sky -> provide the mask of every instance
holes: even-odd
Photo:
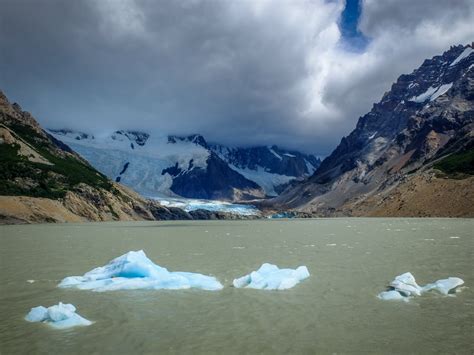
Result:
[[[120,129],[144,130],[156,134],[202,134],[207,140],[235,146],[276,145],[324,156],[330,153],[344,136],[354,128],[359,117],[369,111],[401,74],[411,72],[427,58],[440,54],[453,45],[471,43],[474,39],[474,0],[375,0],[349,1],[338,0],[138,0],[2,0],[0,15],[0,89],[34,115],[44,127],[73,129],[99,134]]]

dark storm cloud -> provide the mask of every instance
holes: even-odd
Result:
[[[0,88],[39,118],[42,124],[49,127],[68,127],[91,132],[125,128],[149,130],[175,134],[202,133],[210,140],[231,144],[273,144],[325,154],[329,153],[342,136],[352,129],[359,115],[367,111],[399,75],[418,66],[424,58],[438,53],[453,44],[466,42],[474,37],[469,25],[473,18],[472,6],[466,0],[428,7],[419,20],[406,13],[414,8],[402,1],[365,1],[362,5],[362,20],[359,29],[372,40],[362,53],[347,52],[341,44],[341,35],[338,25],[344,4],[340,2],[243,0],[234,1],[192,0],[175,1],[89,0],[80,1],[28,0],[3,0],[0,15]],[[395,39],[402,33],[405,39],[403,43]]]

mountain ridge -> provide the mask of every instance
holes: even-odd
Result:
[[[452,47],[441,55],[425,60],[421,66],[410,74],[401,75],[379,102],[375,104],[370,112],[360,118],[355,128],[335,149],[321,164],[315,173],[305,181],[289,188],[278,197],[261,205],[267,208],[292,209],[314,213],[318,215],[358,215],[356,207],[371,199],[373,207],[390,199],[391,190],[402,190],[401,210],[403,215],[403,206],[408,204],[408,192],[403,188],[417,174],[424,177],[417,180],[419,184],[426,184],[441,176],[450,177],[438,169],[434,171],[435,163],[451,154],[461,154],[472,151],[474,112],[474,52],[471,45]],[[464,203],[464,212],[459,215],[474,215],[474,205],[462,198],[462,193],[472,196],[472,187],[464,191],[457,189],[457,198]],[[450,215],[450,210],[433,214]],[[407,210],[406,215],[422,213]],[[371,214],[371,210],[367,206],[364,213]],[[383,211],[378,210],[377,215],[384,215]],[[465,179],[472,179],[468,173]]]
[[[112,181],[96,170],[85,160],[68,146],[44,131],[31,114],[22,110],[18,103],[11,104],[1,90],[0,92],[0,223],[77,222],[90,221],[137,220],[202,219],[219,219],[254,218],[250,216],[237,216],[226,213],[198,210],[187,212],[179,208],[162,206],[159,202],[146,199],[126,187]],[[138,145],[143,137],[135,135]]]
[[[275,196],[290,182],[310,175],[319,166],[320,160],[314,156],[273,147],[230,148],[216,143],[208,143],[202,135],[196,134],[185,136],[152,134],[138,131],[117,131],[98,137],[78,131],[63,129],[50,131],[56,139],[62,140],[71,146],[93,165],[110,178],[121,182],[147,196],[160,197],[176,196],[189,198],[214,199],[233,201],[260,199],[266,196]],[[140,146],[136,144],[136,135],[140,136]]]

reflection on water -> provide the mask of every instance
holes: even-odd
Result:
[[[474,220],[436,219],[316,219],[306,220],[152,222],[9,226],[0,227],[0,353],[199,353],[454,353],[474,353],[472,326],[474,319],[474,275],[472,271],[474,244]],[[217,293],[196,290],[126,291],[100,293],[56,288],[58,281],[69,275],[80,275],[128,251],[143,249],[153,261],[172,270],[192,271],[216,276],[226,287]],[[465,280],[467,286],[455,297],[427,294],[408,303],[379,301],[376,296],[394,276],[410,270],[422,284],[450,276],[458,276]],[[270,262],[283,267],[307,266],[312,276],[291,290],[278,292],[231,288],[233,278],[258,268],[263,262]],[[64,331],[53,330],[42,324],[26,323],[23,318],[32,306],[50,306],[60,301],[74,304],[81,315],[96,322],[91,326]]]

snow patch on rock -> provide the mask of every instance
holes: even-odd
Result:
[[[440,96],[444,94],[452,87],[453,83],[449,83],[436,87],[430,87],[423,93],[417,96],[414,96],[408,100],[414,102],[418,103],[422,103],[428,101],[433,101],[439,97]]]
[[[455,65],[465,58],[469,56],[473,53],[474,53],[474,49],[470,47],[467,47],[450,65],[450,66],[454,66]]]

